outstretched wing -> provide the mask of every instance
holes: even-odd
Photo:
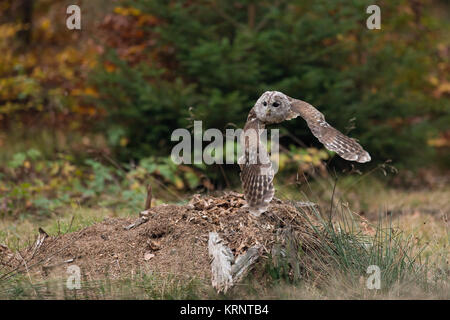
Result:
[[[362,163],[369,162],[371,158],[368,152],[364,150],[356,140],[346,136],[326,122],[324,115],[311,105],[306,102],[291,98],[291,109],[292,113],[287,119],[291,119],[299,115],[306,120],[308,126],[316,138],[329,150],[335,152],[345,160],[356,161]]]
[[[241,171],[240,176],[245,197],[250,213],[257,216],[266,211],[268,206],[274,195],[275,190],[273,185],[274,171],[267,152],[264,146],[260,141],[259,130],[264,129],[264,124],[255,118],[257,117],[251,117],[252,113],[250,113],[249,118],[243,132],[241,139],[241,145],[243,149],[243,154],[239,161]]]

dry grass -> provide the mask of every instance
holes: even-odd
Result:
[[[35,238],[38,234],[38,228],[41,227],[51,235],[63,234],[76,231],[101,221],[106,218],[127,217],[133,216],[137,213],[125,211],[117,211],[104,208],[87,208],[77,207],[73,208],[69,207],[63,215],[53,215],[44,219],[38,219],[31,217],[16,219],[11,219],[5,218],[0,221],[0,243],[4,244],[13,250],[24,248],[34,242]]]

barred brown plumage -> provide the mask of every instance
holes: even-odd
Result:
[[[364,163],[371,160],[369,153],[364,150],[355,139],[348,137],[327,123],[323,114],[307,102],[291,98],[278,91],[268,91],[263,93],[249,113],[241,140],[244,149],[243,158],[239,160],[241,171],[240,175],[245,197],[250,213],[257,216],[266,211],[275,191],[273,184],[274,172],[266,150],[260,139],[260,135],[266,124],[272,124],[293,119],[299,116],[303,118],[314,135],[328,150],[333,151],[346,160]]]

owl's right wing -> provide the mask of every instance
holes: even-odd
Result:
[[[273,183],[274,173],[271,164],[245,164],[241,166],[241,171],[240,176],[244,194],[249,210],[254,216],[258,216],[262,213],[266,211],[274,195],[275,191]]]
[[[290,97],[291,105],[291,113],[287,120],[292,119],[299,115],[306,120],[308,126],[313,134],[328,150],[336,152],[341,157],[346,160],[364,163],[371,160],[369,153],[363,149],[361,145],[356,140],[345,135],[327,123],[323,114],[307,102],[291,98]]]
[[[257,216],[266,211],[274,195],[273,179],[275,174],[267,150],[260,140],[260,130],[264,128],[264,125],[254,117],[250,116],[247,122],[241,137],[241,145],[243,149],[242,157],[238,160],[241,170],[240,177],[244,194],[250,213]]]

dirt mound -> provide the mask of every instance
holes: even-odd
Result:
[[[17,253],[8,252],[8,248],[0,248],[0,263],[12,270],[38,273],[45,277],[58,272],[65,272],[68,266],[74,264],[79,266],[84,277],[88,280],[103,278],[119,278],[132,273],[143,272],[147,273],[152,271],[175,274],[185,274],[202,278],[209,281],[210,277],[210,269],[208,253],[208,240],[209,232],[217,232],[236,256],[257,244],[261,245],[261,252],[264,257],[270,252],[273,243],[280,237],[280,233],[286,226],[293,227],[307,251],[309,246],[319,245],[313,235],[306,218],[314,220],[314,214],[305,215],[299,213],[298,206],[275,199],[271,203],[268,212],[257,218],[253,217],[244,207],[245,201],[242,194],[231,192],[219,197],[202,197],[195,194],[188,205],[172,205],[164,204],[150,209],[148,221],[130,230],[125,229],[136,219],[108,219],[79,231],[57,236],[47,236],[42,232],[43,245],[28,248]],[[303,207],[312,208],[310,204],[302,203]]]

